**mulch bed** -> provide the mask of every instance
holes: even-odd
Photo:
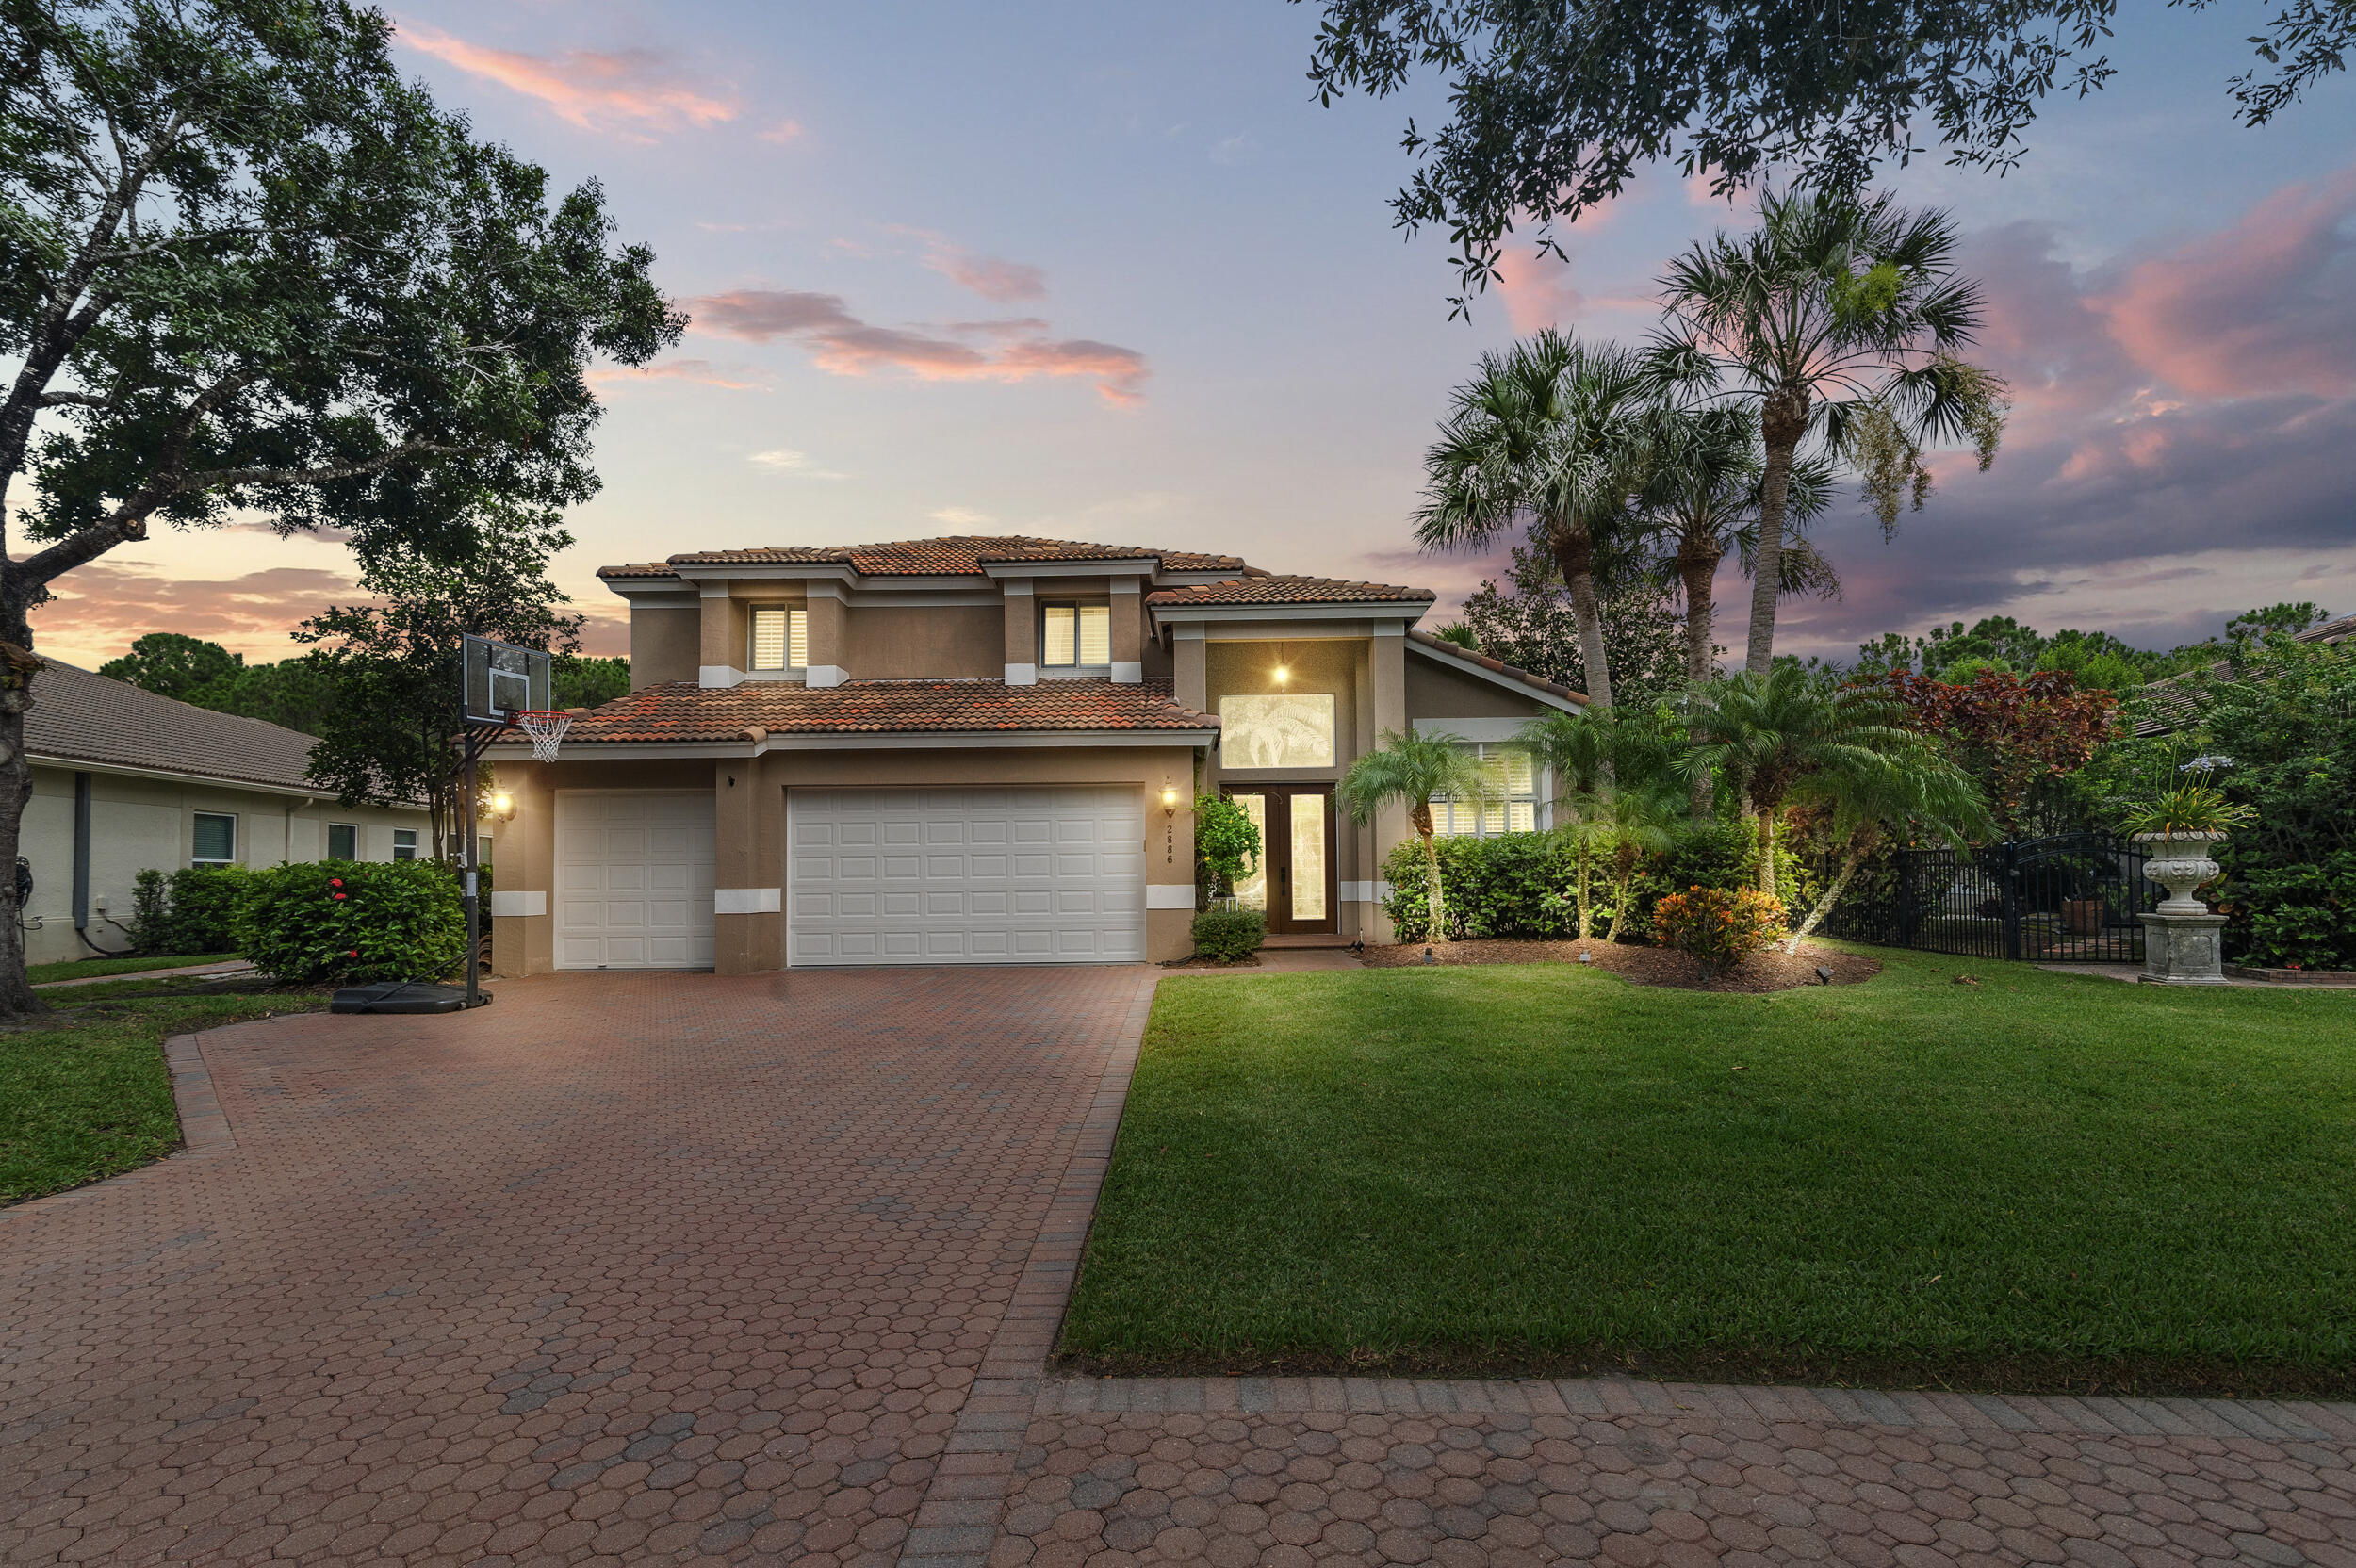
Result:
[[[1819,983],[1818,966],[1830,971],[1834,985],[1855,984],[1881,972],[1880,961],[1804,942],[1796,954],[1787,955],[1779,948],[1748,957],[1725,974],[1716,974],[1698,959],[1672,949],[1586,941],[1478,939],[1432,945],[1432,963],[1466,965],[1577,962],[1582,951],[1590,955],[1592,966],[1609,971],[1636,985],[1714,991],[1766,992]],[[1403,967],[1424,963],[1425,945],[1366,946],[1362,958],[1368,967]]]

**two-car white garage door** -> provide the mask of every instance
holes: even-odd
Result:
[[[791,791],[788,795],[789,861],[787,890],[789,961],[793,966],[1139,962],[1144,956],[1144,859],[1140,791],[1118,787],[840,791]]]
[[[1144,860],[1141,793],[1134,787],[794,791],[789,792],[785,899],[789,963],[794,966],[1137,962],[1144,958]],[[566,791],[558,795],[555,956],[558,968],[710,968],[714,951],[714,813],[712,796],[700,792]]]

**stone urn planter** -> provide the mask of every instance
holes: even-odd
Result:
[[[2226,984],[2221,963],[2221,931],[2225,917],[2212,913],[2195,895],[2195,889],[2219,875],[2220,869],[2211,851],[2228,836],[2224,832],[2177,832],[2135,834],[2135,841],[2150,846],[2145,874],[2169,890],[2156,910],[2137,916],[2146,928],[2146,962],[2140,980],[2171,984]]]

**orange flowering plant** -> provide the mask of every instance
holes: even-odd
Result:
[[[1656,902],[1654,918],[1656,941],[1701,958],[1714,969],[1724,971],[1775,942],[1788,928],[1787,909],[1781,900],[1753,889],[1722,890],[1695,885],[1682,892],[1667,894]]]

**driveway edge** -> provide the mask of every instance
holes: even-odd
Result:
[[[1108,1055],[1074,1147],[1015,1291],[963,1403],[947,1446],[902,1548],[901,1568],[983,1568],[994,1544],[1021,1446],[1076,1277],[1161,973],[1149,968],[1140,973],[1127,1018]]]
[[[110,1189],[140,1181],[177,1163],[235,1151],[237,1142],[215,1089],[197,1033],[168,1037],[163,1046],[183,1146],[151,1162],[101,1180],[0,1207],[0,1223],[29,1214],[49,1211]]]

